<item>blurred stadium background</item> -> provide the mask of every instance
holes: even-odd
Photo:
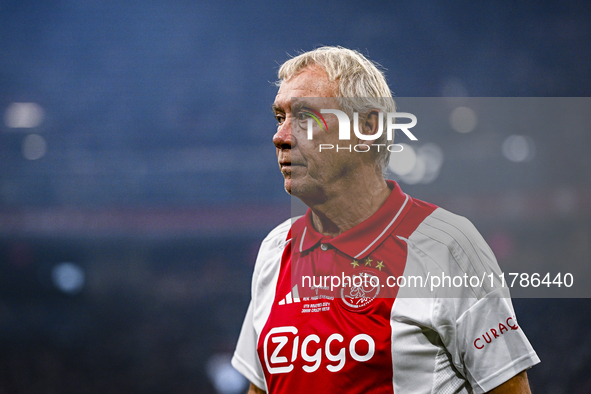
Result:
[[[290,215],[290,199],[283,191],[271,141],[275,123],[269,108],[274,97],[277,66],[291,54],[321,45],[340,45],[358,49],[386,67],[389,83],[398,97],[485,96],[508,97],[584,97],[590,94],[591,2],[449,2],[430,0],[407,3],[378,2],[255,2],[4,0],[0,2],[0,377],[0,393],[235,393],[245,389],[228,364],[249,299],[249,283],[257,247],[267,231]],[[587,266],[591,261],[591,168],[589,122],[578,128],[558,127],[551,133],[524,128],[492,131],[455,122],[473,115],[459,112],[430,137],[431,145],[416,154],[439,158],[439,168],[426,179],[413,177],[409,168],[393,175],[408,193],[470,217],[493,247],[503,268],[538,267],[557,270],[566,262]],[[519,319],[543,362],[529,372],[534,393],[591,393],[591,302],[586,299],[515,299]]]

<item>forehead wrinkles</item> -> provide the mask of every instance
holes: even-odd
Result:
[[[276,104],[281,104],[288,103],[292,97],[336,97],[337,88],[338,84],[334,81],[329,81],[327,72],[319,66],[312,66],[304,69],[304,70],[288,79],[283,81],[279,89],[276,99]]]

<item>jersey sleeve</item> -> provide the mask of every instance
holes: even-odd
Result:
[[[502,273],[492,251],[475,227],[466,219],[438,208],[419,229],[422,249],[433,263],[435,275],[446,275],[465,278],[460,286],[441,287],[433,295],[435,299],[432,315],[433,327],[439,334],[456,368],[470,383],[475,393],[483,393],[489,391],[534,365],[540,361],[517,321],[510,297],[509,290],[500,279]]]
[[[457,337],[457,344],[465,370],[466,377],[470,382],[476,393],[483,393],[491,390],[523,371],[538,363],[539,359],[517,321],[510,298],[506,297],[503,289],[497,289],[475,303],[459,317],[456,323]]]
[[[257,354],[257,343],[258,339],[254,328],[253,319],[253,304],[251,300],[243,324],[235,351],[231,362],[235,369],[256,386],[263,389],[265,388],[264,373]]]

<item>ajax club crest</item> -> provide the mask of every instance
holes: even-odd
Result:
[[[377,276],[372,274],[370,271],[359,271],[354,275],[352,276],[350,286],[345,286],[341,287],[341,299],[348,307],[355,310],[359,310],[367,306],[376,298],[379,293],[379,280]]]

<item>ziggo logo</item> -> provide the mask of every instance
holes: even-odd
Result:
[[[338,363],[325,366],[329,371],[336,372],[340,370],[344,367],[346,360],[346,347],[342,347],[337,354],[331,353],[330,348],[332,342],[337,341],[342,343],[345,340],[341,334],[335,333],[328,337],[324,345],[319,347],[313,355],[308,354],[308,346],[311,341],[320,344],[320,337],[315,334],[308,335],[302,342],[300,350],[298,331],[296,327],[292,326],[285,326],[271,329],[266,336],[264,342],[264,357],[266,366],[270,374],[288,373],[294,369],[294,363],[300,353],[304,362],[313,363],[312,365],[305,365],[302,367],[304,371],[310,373],[317,370],[322,362],[322,348],[329,362]],[[358,334],[350,340],[348,348],[350,356],[355,360],[359,362],[365,362],[369,360],[374,356],[375,350],[375,342],[368,334]],[[366,342],[368,349],[366,354],[359,354],[356,349],[357,342]],[[291,357],[290,365],[284,366],[277,366],[277,364],[283,364],[288,363],[288,358],[284,355],[279,355],[284,348]],[[277,345],[269,358],[269,342]],[[291,341],[291,349],[285,347]],[[293,336],[279,335],[278,334],[293,334]]]

